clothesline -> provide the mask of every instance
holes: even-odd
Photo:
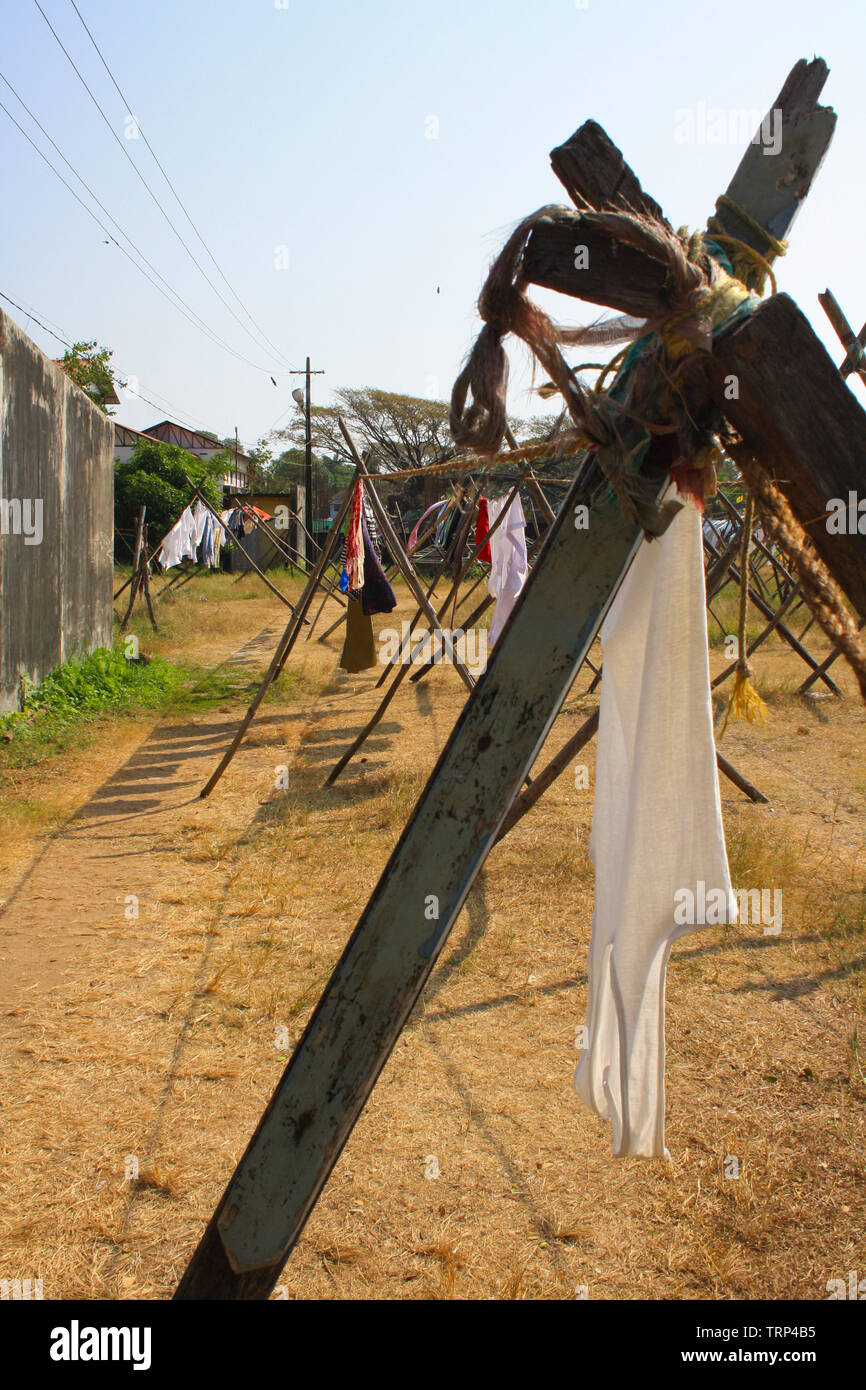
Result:
[[[463,474],[470,468],[483,471],[513,463],[570,457],[573,452],[586,447],[591,441],[580,432],[571,430],[560,435],[553,441],[547,440],[529,444],[491,454],[468,453],[464,455],[456,455],[439,462],[406,469],[367,474],[370,479],[377,482],[451,472]],[[572,480],[548,479],[544,481],[570,484]]]

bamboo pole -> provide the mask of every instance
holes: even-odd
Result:
[[[239,547],[253,568],[267,586],[280,600],[286,606],[291,610],[295,609],[290,601],[267,577],[252,558],[244,546],[240,544],[239,538],[233,537],[234,541]],[[199,499],[215,519],[216,523],[222,526],[222,522],[219,515],[204,496],[200,495]],[[186,477],[187,482],[192,486],[191,481]]]
[[[141,582],[140,561],[141,557],[142,539],[146,506],[142,505],[138,519],[135,546],[131,590],[129,602],[120,629],[122,633],[126,629]]]
[[[394,532],[384,507],[375,491],[375,487],[371,483],[368,493],[370,503],[393,557],[409,588],[431,625],[431,632],[435,633],[439,619],[426,597],[410,560],[406,556]],[[443,638],[447,643],[449,657],[470,693],[475,687],[475,682],[462,660],[458,656],[450,634],[446,637],[443,631]],[[342,416],[338,416],[338,422],[361,477],[369,481],[369,474]]]
[[[232,760],[267,690],[282,668],[301,629],[304,617],[318,586],[321,575],[324,571],[334,542],[334,536],[341,526],[347,512],[352,490],[348,489],[344,503],[326,544],[323,548],[303,592],[281,637],[265,677],[241,722],[229,747],[212,775],[200,793],[200,798],[206,798],[217,784]]]

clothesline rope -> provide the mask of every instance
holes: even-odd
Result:
[[[472,451],[432,464],[400,470],[366,474],[373,483],[452,472],[462,475],[470,469],[481,472],[515,463],[560,458],[568,458],[591,442],[583,432],[571,429],[558,435],[555,441],[544,441],[528,443],[515,449],[502,450],[494,454],[482,454]],[[553,482],[570,484],[571,479],[543,479]]]

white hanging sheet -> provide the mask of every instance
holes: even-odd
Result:
[[[673,941],[696,927],[675,923],[678,890],[720,889],[730,921],[736,916],[724,839],[712,720],[700,513],[688,501],[659,539],[643,543],[602,627],[603,665],[594,808],[590,850],[595,868],[595,903],[590,951],[586,1050],[575,1072],[575,1087],[587,1106],[611,1123],[615,1155],[664,1156],[664,1043],[665,969]]]
[[[502,631],[527,578],[528,568],[524,514],[520,497],[516,494],[503,521],[490,536],[491,568],[488,577],[488,591],[497,600],[488,636],[490,646],[494,645]],[[488,525],[491,529],[505,506],[507,497],[488,500]]]
[[[195,536],[196,526],[192,511],[188,506],[164,539],[158,558],[161,565],[165,570],[177,565],[185,558],[195,558]]]

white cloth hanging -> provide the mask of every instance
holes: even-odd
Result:
[[[712,721],[700,514],[689,501],[658,540],[643,543],[602,627],[603,665],[594,808],[590,850],[595,868],[595,903],[590,951],[586,1050],[575,1072],[575,1087],[587,1106],[611,1123],[615,1155],[665,1156],[664,1141],[664,999],[666,966],[673,941],[696,928],[677,910],[684,888],[697,896],[716,888],[727,907],[720,920],[735,919],[722,820]]]
[[[195,558],[195,538],[196,524],[191,509],[187,506],[178,520],[163,540],[158,558],[162,568],[167,569],[177,565],[185,558]]]
[[[514,496],[503,522],[490,534],[491,568],[488,577],[488,591],[497,600],[488,635],[489,646],[494,645],[502,631],[528,575],[528,565],[525,535],[525,519],[519,493]],[[488,524],[490,531],[502,511],[507,498],[488,500]]]
[[[196,501],[193,513],[195,528],[194,543],[197,549],[204,537],[206,527],[210,512],[201,499]]]

